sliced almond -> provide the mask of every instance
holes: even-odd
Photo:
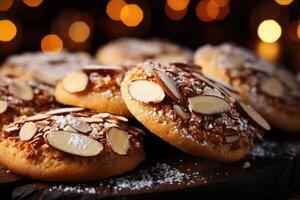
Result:
[[[8,103],[6,101],[0,100],[0,114],[4,113],[7,109],[8,107]]]
[[[189,119],[189,116],[185,111],[180,105],[175,104],[173,107],[174,111],[178,114],[181,119],[185,120]]]
[[[125,117],[117,115],[112,115],[114,119],[115,118],[121,121],[128,122],[128,119]]]
[[[288,71],[283,69],[280,69],[276,71],[277,75],[277,76],[282,82],[283,83],[287,85],[287,86],[293,90],[297,91],[298,89],[299,91],[299,86],[297,82],[295,77],[289,72]]]
[[[12,127],[7,127],[9,128],[5,127],[4,126],[3,130],[5,133],[9,133],[14,132],[20,130],[20,128],[16,126]]]
[[[111,146],[112,150],[120,155],[126,155],[129,148],[129,141],[128,134],[124,131],[119,128],[115,127],[111,127],[108,131],[107,135],[107,139],[109,143]]]
[[[203,95],[209,95],[213,96],[224,97],[222,95],[219,91],[212,88],[208,86],[205,86],[203,90]]]
[[[118,66],[112,66],[96,65],[87,65],[83,67],[82,66],[82,70],[88,72],[96,72],[109,73],[111,72],[122,71],[122,67]]]
[[[208,114],[212,114],[224,112],[228,110],[229,110],[230,107],[228,103],[222,98],[214,96],[202,95],[198,96],[196,96],[194,97],[188,98],[189,106],[191,110],[197,112],[197,113]]]
[[[242,108],[253,121],[266,130],[270,130],[271,128],[268,122],[258,113],[251,107],[242,102],[239,102],[239,103]]]
[[[169,77],[167,74],[159,70],[153,69],[153,72],[154,76],[159,84],[161,85],[163,89],[173,100],[178,101],[182,101],[183,98],[181,94],[178,89],[174,83]]]
[[[157,84],[153,82],[146,80],[136,80],[132,82],[131,82],[128,88],[128,91],[132,98],[133,98],[138,101],[145,103],[158,103],[164,100],[165,94],[162,88]]]
[[[98,155],[103,149],[103,145],[101,143],[94,139],[88,136],[82,134],[70,132],[62,131],[50,131],[46,136],[48,143],[53,147],[64,152],[80,156],[84,156],[86,157]]]
[[[147,76],[151,77],[153,74],[153,68],[152,64],[148,63],[144,63],[141,65],[145,72]]]
[[[272,74],[273,74],[274,69],[267,66],[263,64],[259,63],[246,62],[244,65],[245,68],[248,68],[256,71],[263,72],[264,72],[271,75]]]
[[[96,123],[103,122],[103,119],[102,118],[92,117],[78,117],[77,119],[84,122],[91,123]]]
[[[74,112],[78,112],[84,110],[84,108],[74,107],[68,107],[64,108],[61,108],[52,110],[45,113],[45,115],[54,115],[68,113]]]
[[[36,134],[37,130],[37,125],[33,122],[26,122],[21,128],[19,134],[20,140],[29,140]]]
[[[78,131],[83,133],[87,133],[91,131],[92,131],[92,129],[89,124],[83,121],[78,120],[77,118],[70,115],[68,115],[67,114],[66,119],[72,128],[73,128]]]
[[[108,113],[100,113],[93,115],[92,118],[103,118],[101,119],[110,118],[114,118],[121,121],[128,122],[128,119],[127,118],[123,116],[115,115]]]
[[[62,81],[64,89],[68,92],[72,93],[81,92],[85,90],[87,86],[88,82],[88,77],[85,73],[79,72],[73,72],[71,73],[65,77],[64,77]]]
[[[16,96],[23,100],[28,101],[32,100],[34,96],[34,95],[33,91],[31,87],[26,81],[19,79],[14,79],[12,83],[13,83],[14,92]]]
[[[31,121],[37,121],[46,119],[50,117],[49,115],[43,114],[38,114],[31,116],[25,119],[27,120],[24,120],[28,122]]]
[[[283,86],[278,79],[274,78],[265,78],[262,82],[260,86],[261,90],[267,94],[276,97],[282,97],[284,94],[284,88]]]
[[[231,136],[226,136],[225,138],[227,143],[231,144],[232,143],[236,142],[241,138],[237,135],[233,135]]]
[[[35,79],[47,84],[54,86],[55,86],[58,81],[59,81],[61,77],[56,74],[57,73],[49,72],[51,71],[44,69],[46,68],[37,68],[33,73],[33,75]]]

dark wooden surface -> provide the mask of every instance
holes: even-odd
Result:
[[[291,137],[288,138],[277,135],[268,138],[263,142],[259,142],[247,158],[239,162],[232,164],[217,163],[194,157],[181,152],[165,144],[156,138],[151,138],[151,143],[146,146],[148,151],[147,160],[137,169],[127,174],[120,176],[104,180],[84,183],[49,183],[27,179],[16,175],[0,167],[0,190],[1,194],[4,199],[66,199],[182,199],[274,199],[285,199],[297,197],[297,192],[300,191],[300,142],[299,138]],[[244,167],[248,165],[248,169]]]

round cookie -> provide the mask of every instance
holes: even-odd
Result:
[[[133,69],[125,76],[121,84],[121,94],[128,108],[134,116],[150,131],[176,147],[188,153],[213,160],[229,162],[236,161],[242,159],[250,150],[256,137],[261,137],[263,134],[263,128],[269,130],[270,128],[268,124],[255,110],[232,96],[232,92],[224,86],[216,83],[197,72],[190,72],[191,65],[176,63],[166,66],[151,62],[144,62]]]
[[[167,64],[170,62],[192,62],[192,52],[185,48],[172,43],[160,40],[155,39],[145,40],[130,38],[122,38],[111,42],[99,48],[99,49],[96,55],[96,58],[99,63],[105,65],[115,64],[120,65],[134,65],[145,60],[150,59],[158,61],[161,63]]]
[[[259,113],[265,117],[272,127],[287,131],[300,131],[300,88],[294,76],[284,68],[270,63],[256,56],[246,49],[236,46],[228,44],[223,44],[219,46],[213,46],[209,45],[199,48],[195,54],[194,62],[202,67],[203,73],[225,83],[238,91],[243,99],[249,104],[256,108]]]
[[[4,127],[0,139],[0,162],[7,168],[17,174],[36,179],[48,181],[76,181],[95,180],[121,174],[133,169],[144,160],[144,155],[142,137],[142,131],[128,124],[126,117],[117,116],[107,113],[98,113],[93,111],[83,110],[83,108],[70,107],[52,110],[29,117],[20,117],[15,122]]]
[[[17,78],[0,77],[0,130],[3,125],[13,122],[14,118],[23,115],[32,115],[38,112],[58,107],[58,105],[55,101],[53,88],[47,85],[37,81],[31,80],[24,80]]]
[[[43,82],[50,85],[55,85],[62,77],[71,72],[80,69],[82,66],[95,63],[95,62],[89,54],[82,52],[73,53],[64,51],[58,53],[52,54],[47,54],[42,52],[24,53],[23,54],[10,56],[4,63],[0,70],[0,74],[5,75],[20,77],[27,79],[35,79]]]
[[[124,67],[113,66],[87,65],[80,71],[71,73],[65,77],[57,84],[55,92],[55,96],[57,101],[63,104],[75,106],[92,109],[102,112],[107,112],[115,114],[127,116],[131,116],[131,115],[125,104],[122,99],[120,91],[120,83],[125,71]]]

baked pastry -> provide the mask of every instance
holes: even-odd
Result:
[[[150,59],[158,61],[162,63],[167,64],[170,62],[192,62],[192,52],[185,48],[172,43],[160,40],[155,39],[145,40],[130,38],[122,38],[111,42],[99,48],[99,49],[96,55],[96,58],[99,63],[105,65],[117,64],[118,65],[134,65],[145,60]]]
[[[213,46],[209,45],[199,48],[195,54],[194,59],[195,63],[201,66],[204,74],[210,76],[227,84],[239,92],[242,98],[249,104],[256,108],[257,111],[270,123],[272,127],[288,131],[296,131],[300,130],[300,88],[295,76],[282,67],[270,63],[258,57],[249,51],[243,48],[229,44],[224,44],[219,46]]]
[[[23,115],[32,115],[38,112],[58,107],[58,105],[55,101],[53,88],[45,84],[32,80],[27,81],[16,78],[0,77],[0,130],[3,125],[13,122],[14,118]]]
[[[124,101],[134,117],[153,133],[174,146],[188,153],[213,160],[229,162],[242,159],[250,150],[256,137],[261,137],[265,129],[269,130],[270,128],[267,122],[253,109],[233,96],[231,91],[221,84],[216,83],[204,76],[199,71],[195,72],[190,71],[193,66],[181,63],[175,63],[165,66],[151,62],[145,62],[128,72],[121,83],[121,93]]]
[[[65,51],[61,51],[63,52],[52,54],[47,54],[42,52],[26,53],[11,56],[5,61],[3,65],[0,69],[0,74],[5,75],[20,77],[27,79],[35,79],[51,85],[55,85],[62,77],[71,72],[79,69],[83,66],[89,64],[94,64],[95,62],[89,54],[83,52],[73,53]]]
[[[62,104],[75,106],[92,109],[102,112],[109,112],[115,114],[127,116],[131,116],[131,115],[125,104],[122,99],[120,91],[120,83],[125,71],[125,67],[113,66],[87,65],[80,71],[70,73],[59,82],[56,87],[55,94],[56,100]]]
[[[128,124],[126,117],[117,116],[107,113],[98,113],[74,107],[69,107],[52,110],[29,117],[20,117],[14,122],[4,127],[0,139],[0,162],[8,169],[18,174],[36,179],[48,181],[75,181],[94,180],[121,174],[135,168],[144,158],[142,139],[142,131]]]

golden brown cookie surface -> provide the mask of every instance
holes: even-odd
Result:
[[[190,71],[192,66],[180,63],[175,63],[168,66],[162,66],[156,63],[148,62],[144,62],[126,74],[121,84],[121,90],[122,96],[128,108],[134,116],[152,132],[171,144],[191,154],[221,161],[235,161],[244,157],[252,146],[255,138],[262,136],[263,132],[261,127],[268,129],[270,128],[267,122],[258,114],[252,108],[237,100],[231,95],[232,91],[221,84],[217,84],[203,75],[197,69]]]
[[[204,73],[217,79],[222,81],[237,90],[246,102],[250,104],[254,107],[269,121],[272,126],[283,130],[296,131],[300,129],[300,88],[294,76],[284,68],[277,66],[257,57],[246,49],[228,44],[224,44],[219,46],[205,46],[198,49],[194,58],[195,63],[201,65]]]
[[[96,55],[97,60],[100,64],[109,65],[109,64],[134,65],[145,60],[150,59],[158,61],[162,63],[177,62],[192,62],[192,55],[191,51],[172,43],[154,39],[146,40],[137,39],[131,38],[122,38],[111,42],[101,47],[98,51]]]
[[[120,89],[120,83],[125,71],[124,67],[115,66],[85,65],[80,72],[73,72],[64,77],[62,81],[57,84],[55,94],[57,101],[64,104],[69,105],[82,107],[97,110],[101,112],[108,112],[121,115],[130,116],[131,115],[123,101],[121,96]]]
[[[41,180],[56,181],[94,180],[119,174],[129,171],[138,165],[144,158],[142,139],[142,131],[128,124],[126,117],[117,116],[107,113],[99,113],[76,107],[69,107],[52,110],[28,117],[23,116],[19,118],[13,123],[8,125],[3,128],[0,142],[0,147],[1,151],[0,158],[1,163],[9,169],[18,174]]]

